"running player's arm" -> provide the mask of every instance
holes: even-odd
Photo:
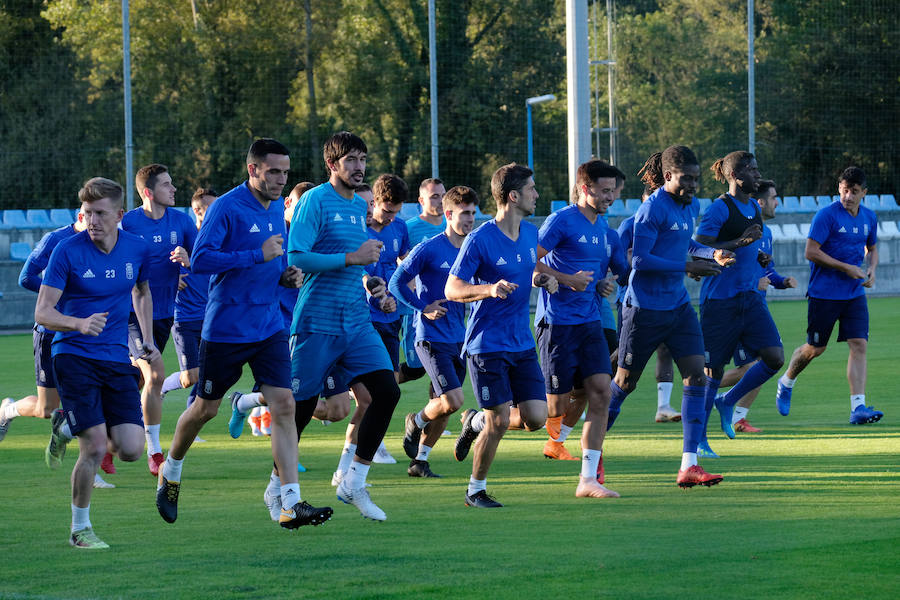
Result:
[[[50,256],[55,245],[49,244],[52,232],[46,234],[28,256],[19,276],[18,283],[20,286],[30,291],[38,293],[42,283],[42,273],[47,266]]]
[[[71,267],[66,253],[61,251],[55,251],[52,255],[45,271],[45,277],[38,293],[38,297],[35,308],[35,322],[54,331],[77,331],[85,335],[98,336],[105,327],[108,312],[96,313],[84,318],[80,318],[63,314],[56,308],[62,295]]]
[[[610,230],[607,234],[607,241],[610,246],[610,254],[608,267],[611,272],[616,275],[619,285],[626,285],[628,277],[630,273],[630,263],[617,232]]]
[[[197,228],[188,216],[178,211],[175,214],[184,216],[186,218],[176,217],[181,220],[181,226],[184,246],[179,245],[174,248],[170,254],[170,261],[179,263],[184,269],[189,269],[191,264],[190,258],[195,242],[197,234]]]
[[[419,274],[421,267],[421,262],[418,258],[423,254],[418,249],[422,246],[418,246],[415,250],[407,255],[407,256],[400,264],[393,274],[388,284],[389,291],[404,305],[416,311],[424,311],[427,305],[410,287],[410,283],[412,283]]]
[[[558,271],[542,260],[549,252],[555,249],[565,236],[565,223],[558,213],[552,213],[544,222],[538,231],[538,238],[536,272],[552,276],[556,279],[559,285],[563,285],[577,291],[584,291],[594,279],[592,271],[579,271],[571,274]]]
[[[279,233],[267,239],[260,248],[245,250],[228,250],[224,248],[226,235],[233,229],[224,208],[225,203],[215,202],[210,207],[204,218],[205,223],[197,235],[192,258],[192,272],[198,274],[216,274],[239,268],[245,268],[268,261],[282,254],[282,237]]]
[[[142,335],[142,354],[137,358],[151,362],[160,356],[160,354],[154,343],[153,332],[153,318],[152,297],[148,280],[144,279],[136,284],[132,289],[132,301],[135,315],[137,319]]]
[[[716,241],[719,233],[729,216],[729,210],[725,201],[719,201],[713,203],[703,214],[697,228],[696,241],[708,247],[727,250],[731,251],[751,244],[762,237],[762,229],[757,223],[746,228],[744,232],[736,239],[723,241]]]
[[[492,284],[473,284],[468,281],[473,279],[482,261],[480,247],[477,242],[477,237],[470,233],[464,241],[459,253],[451,269],[443,292],[448,300],[465,303],[491,298],[505,299],[513,291],[518,288],[517,284],[502,279]]]
[[[852,279],[866,279],[867,273],[862,267],[843,262],[834,258],[820,248],[830,237],[832,231],[836,230],[837,224],[826,210],[814,216],[806,242],[805,251],[805,258],[821,267],[828,268],[842,272]]]

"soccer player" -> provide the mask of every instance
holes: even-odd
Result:
[[[707,473],[697,462],[697,447],[704,429],[706,389],[702,336],[697,318],[683,281],[684,275],[701,276],[717,275],[721,270],[718,264],[727,264],[732,260],[729,252],[701,246],[691,240],[693,213],[690,205],[699,183],[700,171],[699,162],[693,152],[685,146],[670,146],[665,151],[652,155],[641,170],[643,181],[658,188],[637,210],[634,226],[632,270],[624,303],[617,371],[611,385],[610,421],[614,421],[627,395],[634,390],[649,357],[662,342],[666,344],[683,378],[682,423],[684,436],[682,461],[676,482],[681,487],[716,484],[722,481],[722,475]],[[716,260],[686,260],[689,250],[692,256]]]
[[[326,378],[336,365],[344,371],[346,381],[361,384],[371,399],[358,428],[358,444],[350,467],[337,486],[337,497],[343,502],[354,505],[364,517],[384,521],[387,515],[371,499],[365,486],[371,462],[383,438],[400,395],[390,358],[369,317],[363,284],[364,266],[376,263],[384,245],[382,241],[369,238],[366,227],[366,203],[354,193],[365,177],[367,146],[358,136],[345,131],[334,134],[325,143],[323,153],[330,180],[307,193],[289,233],[288,262],[301,268],[309,275],[300,292],[291,329],[291,354],[293,394],[297,402],[296,428],[302,432],[311,419]],[[367,285],[374,298],[384,294],[386,282],[377,277],[368,277]]]
[[[681,422],[681,414],[671,407],[671,395],[673,388],[674,371],[672,358],[667,347],[663,343],[656,348],[656,358],[655,373],[657,384],[657,396],[658,402],[657,411],[654,419],[656,423],[669,422]],[[631,263],[634,222],[635,216],[631,215],[622,221],[617,230],[619,236],[629,264]],[[619,329],[621,329],[622,309],[627,288],[627,284],[619,287],[616,302],[617,306]],[[652,185],[645,185],[640,202],[644,203],[655,190]],[[613,360],[617,362],[618,352],[613,352]]]
[[[70,544],[81,549],[109,548],[93,531],[89,513],[94,475],[108,449],[125,461],[136,461],[140,456],[144,445],[141,408],[135,368],[129,362],[128,331],[129,309],[132,305],[143,336],[141,358],[150,362],[159,356],[152,337],[152,300],[149,282],[151,256],[148,242],[117,227],[123,216],[122,186],[110,180],[97,177],[87,181],[78,193],[86,230],[61,241],[52,253],[41,285],[35,310],[35,322],[56,332],[52,348],[52,358],[63,411],[53,415],[51,449],[59,450],[74,436],[79,437],[79,457],[72,470],[72,520]]]
[[[248,363],[268,402],[272,417],[272,453],[280,474],[282,507],[279,523],[284,528],[293,529],[305,525],[318,525],[331,517],[330,507],[314,507],[301,500],[297,478],[297,443],[286,332],[279,304],[279,286],[298,287],[302,280],[302,272],[295,267],[283,268],[284,211],[281,196],[290,166],[289,149],[275,140],[263,138],[252,143],[247,156],[248,180],[216,200],[205,215],[205,226],[199,231],[193,256],[192,272],[212,274],[201,340],[198,398],[179,418],[167,458],[160,470],[156,504],[162,518],[170,523],[175,521],[184,457],[205,423],[216,416],[224,394],[240,377],[243,365]]]
[[[866,356],[868,333],[868,311],[864,288],[873,288],[878,263],[877,236],[877,221],[875,213],[860,203],[868,192],[865,172],[860,167],[850,166],[841,173],[838,185],[840,200],[819,211],[813,219],[806,243],[805,256],[810,262],[811,273],[808,288],[808,319],[807,342],[794,351],[789,366],[778,382],[776,402],[780,415],[789,415],[792,392],[796,379],[809,363],[824,352],[835,324],[839,321],[838,341],[847,341],[849,352],[847,374],[850,390],[850,424],[875,423],[883,417],[883,412],[865,404]]]
[[[735,151],[716,161],[711,168],[717,180],[728,184],[728,192],[717,198],[704,213],[698,226],[695,239],[702,244],[735,252],[735,263],[716,277],[707,278],[702,282],[700,318],[706,354],[707,394],[712,394],[721,418],[722,429],[730,439],[735,437],[732,421],[734,406],[744,394],[768,381],[783,366],[784,356],[780,336],[763,297],[757,292],[760,266],[768,262],[769,255],[762,252],[761,243],[763,222],[759,205],[751,196],[758,191],[760,175],[755,157],[747,151]],[[760,359],[727,394],[715,397],[726,366],[739,345],[757,354]],[[709,403],[707,399],[707,420],[709,416]]]
[[[122,229],[137,234],[150,243],[151,251],[150,277],[154,311],[153,337],[155,346],[163,353],[169,338],[174,319],[174,303],[181,271],[179,265],[187,269],[190,265],[190,255],[198,229],[185,213],[167,208],[174,206],[176,189],[167,168],[159,164],[151,164],[138,169],[134,182],[143,205],[126,213],[122,220]],[[144,383],[142,395],[149,472],[156,477],[163,458],[159,435],[162,412],[162,386],[166,376],[161,353],[153,364],[139,358],[142,339],[136,319],[133,315],[129,321],[129,343],[135,363],[140,370]]]
[[[578,202],[553,213],[544,222],[538,234],[538,271],[553,275],[561,286],[552,296],[547,290],[541,290],[536,320],[536,331],[547,395],[548,419],[566,415],[572,389],[582,388],[588,403],[581,443],[583,451],[581,475],[575,493],[576,497],[618,497],[617,493],[604,487],[598,478],[610,398],[611,367],[607,342],[603,331],[600,302],[606,301],[597,295],[593,283],[595,276],[604,277],[608,269],[620,276],[627,276],[628,270],[618,236],[602,218],[615,196],[618,169],[597,159],[581,164],[577,170]],[[572,428],[562,422],[558,438],[548,440],[544,448],[545,457],[573,460],[562,443]],[[576,418],[582,411],[578,406]]]
[[[446,192],[443,182],[437,178],[427,178],[420,183],[418,194],[418,201],[421,207],[421,214],[406,221],[411,248],[433,237],[442,233],[446,230],[446,220],[444,216],[442,200]],[[419,359],[415,347],[415,337],[414,312],[410,312],[406,305],[399,307],[402,315],[401,342],[405,360],[400,366],[400,383],[418,379],[424,375],[426,371]]]
[[[552,276],[536,271],[538,234],[536,227],[523,219],[533,214],[538,195],[530,168],[513,163],[500,168],[492,175],[491,190],[498,210],[495,217],[467,236],[451,269],[444,291],[447,300],[474,304],[467,325],[464,348],[476,398],[482,411],[465,415],[463,431],[457,441],[457,460],[465,456],[476,434],[472,473],[465,497],[467,506],[490,508],[503,506],[486,492],[486,476],[495,456],[498,445],[511,422],[534,432],[546,422],[547,409],[543,378],[538,361],[530,326],[529,298],[532,285],[555,293],[559,284]],[[518,407],[515,417],[511,418],[511,406]]]
[[[195,274],[188,271],[182,274],[174,305],[174,321],[172,332],[180,372],[171,373],[164,381],[161,390],[163,398],[170,390],[192,388],[187,401],[188,406],[195,400],[197,393],[196,385],[199,375],[199,357],[201,334],[207,301],[210,278],[208,274]],[[198,231],[202,225],[206,212],[218,196],[216,191],[208,187],[198,187],[191,198],[191,208],[196,218],[196,226]]]
[[[779,289],[797,288],[797,280],[792,276],[782,277],[774,268],[772,231],[765,222],[774,218],[778,201],[775,183],[769,180],[760,180],[755,196],[764,222],[760,249],[768,258],[766,267],[759,265],[757,270],[758,280],[757,292],[765,298],[769,286]],[[758,360],[755,352],[740,345],[734,354],[733,360],[736,368],[726,371],[719,387],[730,387],[735,385],[741,378]],[[750,408],[761,388],[757,387],[744,395],[735,406],[732,421],[735,432],[760,433],[762,430],[751,425],[747,419]]]
[[[465,376],[465,363],[461,355],[465,332],[465,306],[457,302],[448,302],[444,295],[444,290],[450,270],[466,237],[472,230],[479,199],[473,189],[463,186],[457,186],[448,191],[443,198],[447,226],[444,232],[418,244],[409,254],[392,276],[389,287],[394,296],[414,311],[415,348],[431,380],[431,397],[426,406],[416,413],[407,413],[403,443],[404,451],[411,460],[407,472],[410,477],[441,477],[430,470],[429,454],[442,434],[450,415],[458,411],[464,401],[462,386]],[[417,285],[415,293],[408,287],[412,281]]]

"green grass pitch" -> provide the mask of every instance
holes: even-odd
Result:
[[[510,432],[501,444],[487,487],[506,507],[489,511],[464,507],[463,496],[472,464],[452,459],[452,437],[440,440],[430,462],[442,480],[409,479],[401,443],[404,414],[420,407],[425,398],[425,380],[406,384],[385,442],[400,464],[371,467],[372,497],[389,515],[385,523],[365,521],[355,508],[338,502],[329,481],[342,445],[345,422],[325,427],[313,421],[301,443],[301,462],[310,470],[300,476],[303,499],[335,508],[331,522],[287,533],[271,522],[261,499],[272,460],[267,439],[249,435],[233,441],[225,431],[230,412],[225,406],[200,434],[209,442],[193,446],[185,462],[178,522],[164,524],[154,507],[155,483],[144,463],[117,463],[119,473],[107,478],[117,489],[94,491],[91,514],[95,531],[112,546],[109,551],[81,552],[66,544],[70,518],[69,474],[78,450],[73,442],[60,471],[49,471],[42,461],[50,423],[35,419],[17,418],[0,447],[0,598],[517,598],[896,598],[900,589],[900,438],[897,372],[900,298],[870,298],[871,332],[867,402],[886,412],[880,424],[850,427],[845,344],[833,343],[798,379],[790,417],[780,417],[774,408],[774,380],[766,385],[749,416],[765,433],[728,439],[711,424],[710,443],[723,457],[702,464],[726,477],[720,486],[682,490],[674,484],[681,453],[681,425],[654,423],[655,389],[651,367],[625,407],[604,448],[607,485],[623,495],[617,500],[574,499],[579,463],[548,461],[540,455],[546,433]],[[34,391],[30,335],[0,337],[0,394],[18,397]],[[772,303],[788,354],[805,339],[805,302]],[[171,392],[164,407],[163,446],[167,446],[187,393]],[[578,454],[580,426],[566,445]],[[175,364],[171,343],[165,358],[171,372]],[[467,406],[473,406],[469,381],[465,383]],[[249,388],[249,370],[237,388]],[[672,404],[681,398],[678,383]]]

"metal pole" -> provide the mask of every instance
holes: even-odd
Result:
[[[748,40],[748,151],[755,154],[755,61],[754,40],[755,36],[754,17],[755,12],[754,5],[754,0],[748,0],[747,34]]]
[[[532,117],[532,107],[531,103],[526,102],[527,139],[527,163],[529,168],[533,170],[533,140]]]
[[[613,23],[612,0],[607,0],[607,14],[608,58],[609,62],[607,71],[608,71],[609,113],[609,155],[611,164],[618,164],[617,150],[617,127],[615,109],[614,76],[615,62],[613,42]]]
[[[133,158],[132,115],[130,55],[130,32],[129,9],[129,0],[122,0],[123,75],[124,89],[125,150],[126,166],[125,183],[126,195],[126,205],[128,211],[134,207],[134,181]]]
[[[437,78],[436,55],[436,27],[435,0],[428,0],[429,40],[430,108],[431,132],[431,174],[433,178],[439,178],[438,148],[439,150],[437,99]]]
[[[568,171],[569,179],[567,190],[571,190],[575,186],[577,167],[591,157],[591,138],[588,39],[587,20],[587,0],[566,0],[566,38],[567,72]]]

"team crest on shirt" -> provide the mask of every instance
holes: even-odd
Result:
[[[864,224],[863,231],[864,229],[864,235],[868,235],[868,224]]]
[[[536,263],[536,253],[534,248],[531,248],[530,251],[531,261],[534,263]]]
[[[394,239],[393,242],[393,248],[394,252],[399,252],[399,243],[397,239]]]
[[[293,378],[291,384],[292,393],[296,394],[299,390],[300,382],[298,378]]]
[[[170,244],[175,245],[177,245],[178,241],[177,234],[175,231],[170,231]]]
[[[125,269],[126,277],[128,280],[132,280],[134,276],[133,268],[133,264],[129,262],[125,264]]]
[[[610,244],[606,244],[605,249],[606,247],[606,252],[607,258],[610,258],[611,256],[611,246]]]
[[[257,224],[255,222],[249,230],[250,233],[255,233],[260,232],[260,230]]]

